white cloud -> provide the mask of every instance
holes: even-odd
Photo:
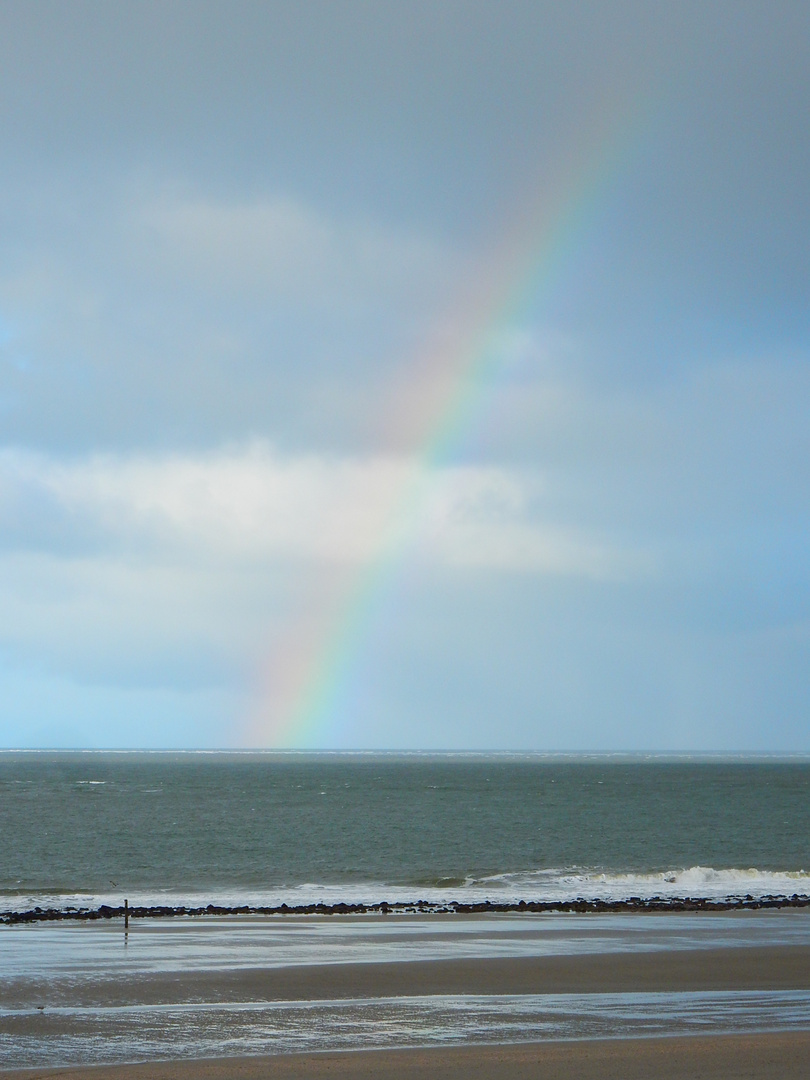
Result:
[[[77,687],[173,688],[184,693],[232,693],[234,709],[269,654],[274,656],[304,624],[326,633],[367,577],[364,569],[378,559],[415,558],[431,576],[449,568],[465,593],[480,573],[594,579],[637,573],[640,563],[590,538],[547,526],[537,517],[543,490],[531,479],[496,468],[423,469],[418,461],[401,457],[282,456],[264,441],[204,453],[167,455],[91,455],[67,459],[8,448],[0,453],[0,661],[29,680],[39,677],[66,680]]]
[[[265,563],[280,559],[344,564],[362,563],[385,555],[387,547],[411,544],[420,559],[442,564],[495,570],[603,577],[627,573],[633,559],[592,538],[541,521],[538,482],[501,468],[467,467],[425,470],[417,460],[400,457],[343,458],[313,455],[281,457],[264,441],[202,454],[151,456],[93,455],[68,461],[10,449],[0,454],[0,511],[16,547],[48,545],[49,550],[111,548],[140,553],[158,562],[213,560],[238,566],[242,561]]]

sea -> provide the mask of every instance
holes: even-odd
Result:
[[[513,901],[648,897],[721,898],[806,895],[810,893],[810,760],[676,760],[507,755],[71,752],[0,752],[0,913],[38,906],[57,909],[114,904],[256,905],[474,900]]]
[[[810,937],[810,761],[451,754],[0,752],[0,1069],[330,1050],[810,1028],[810,988],[605,993],[434,994],[282,1000],[260,989],[269,971],[381,964],[753,948],[808,949]],[[363,914],[346,914],[339,905],[367,905]],[[286,905],[283,915],[256,913]]]

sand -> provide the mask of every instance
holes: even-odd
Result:
[[[745,990],[810,990],[810,945],[783,947],[749,947],[479,959],[427,960],[398,963],[353,963],[272,968],[253,968],[204,972],[134,975],[125,980],[88,980],[73,991],[75,1003],[88,1007],[204,1001],[211,1002],[309,1000],[452,994],[510,994],[655,992]],[[21,995],[18,980],[0,981],[0,1007],[13,1008]]]
[[[726,1036],[709,1036],[532,1044],[352,1052],[140,1064],[114,1067],[32,1070],[3,1073],[4,1080],[30,1080],[60,1077],[70,1080],[305,1080],[495,1080],[688,1080],[806,1080],[810,1072],[810,1031]]]
[[[467,959],[370,964],[347,964],[193,974],[193,978],[150,976],[124,983],[91,982],[82,995],[104,1004],[190,1000],[219,1001],[267,1001],[438,994],[583,993],[594,992],[720,990],[810,990],[810,946],[749,947],[494,959]],[[67,1080],[272,1080],[367,1078],[371,1080],[479,1080],[524,1080],[637,1080],[808,1080],[810,1076],[810,1030],[773,1033],[666,1037],[390,1050],[367,1050],[108,1066],[0,1071],[0,1080],[63,1077]],[[14,988],[8,983],[4,994],[13,996]]]

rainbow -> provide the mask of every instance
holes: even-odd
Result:
[[[486,270],[471,285],[430,347],[424,349],[409,368],[406,397],[409,407],[395,406],[386,415],[400,445],[410,447],[414,468],[406,472],[377,534],[373,557],[361,567],[316,583],[296,618],[287,626],[282,646],[272,651],[262,672],[257,703],[250,714],[245,740],[248,745],[277,748],[326,748],[337,734],[330,728],[337,706],[345,694],[353,669],[413,540],[436,470],[450,460],[463,437],[474,428],[511,360],[503,345],[506,335],[536,312],[577,252],[627,161],[628,142],[634,143],[638,123],[630,123],[624,109],[619,121],[591,123],[572,154],[557,167],[553,183],[546,178],[539,195],[534,193],[486,264]]]

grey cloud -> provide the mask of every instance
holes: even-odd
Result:
[[[34,324],[37,334],[8,347],[0,403],[6,440],[87,445],[164,441],[206,443],[251,432],[304,444],[357,445],[385,369],[412,352],[453,288],[530,191],[541,190],[554,166],[600,109],[629,113],[624,152],[577,250],[551,295],[539,296],[541,321],[584,342],[591,379],[639,383],[749,346],[801,350],[807,343],[808,250],[807,13],[804,4],[520,3],[317,3],[298,10],[286,4],[23,3],[1,5],[0,122],[8,164],[2,200],[4,281],[0,319]]]
[[[458,255],[425,237],[371,220],[331,219],[299,201],[280,195],[237,201],[134,179],[102,191],[82,192],[68,176],[28,193],[5,189],[4,271],[0,276],[0,308],[7,334],[0,350],[1,429],[6,441],[73,447],[220,441],[250,432],[297,437],[296,425],[322,443],[356,428],[370,394],[418,337],[462,265]]]
[[[669,4],[660,2],[562,3],[418,0],[405,6],[385,0],[349,0],[341,5],[315,0],[298,9],[284,3],[102,3],[95,0],[30,4],[5,0],[0,11],[3,27],[1,122],[15,161],[54,164],[81,161],[83,172],[103,160],[151,165],[232,187],[292,190],[323,204],[331,198],[391,216],[470,225],[514,191],[513,179],[555,155],[596,99],[620,91],[630,98],[660,100],[665,125],[675,125],[654,177],[700,195],[701,185],[721,194],[749,205],[763,177],[800,178],[796,168],[808,146],[802,130],[808,20],[803,3],[722,2]]]
[[[808,432],[805,418],[810,385],[806,354],[779,353],[708,360],[638,384],[596,382],[579,366],[576,351],[568,347],[559,358],[543,349],[535,362],[531,356],[495,389],[489,415],[470,437],[469,452],[488,453],[513,464],[543,461],[550,506],[558,496],[560,512],[582,522],[589,520],[666,535],[682,525],[694,529],[736,528],[767,520],[804,522],[810,485]]]

